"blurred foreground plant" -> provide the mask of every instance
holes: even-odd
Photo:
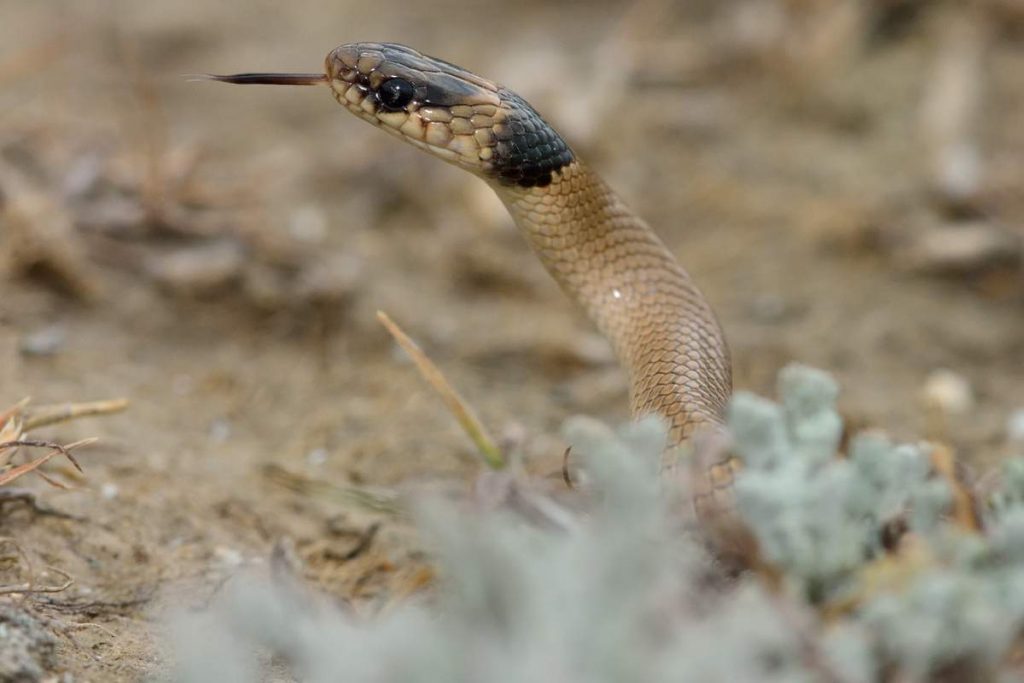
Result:
[[[248,681],[260,678],[254,646],[280,656],[303,681],[826,681],[1001,680],[1020,669],[1016,656],[1024,609],[1024,462],[1008,462],[1004,485],[984,503],[978,524],[965,524],[955,515],[960,484],[946,474],[929,446],[896,446],[874,433],[856,436],[839,456],[843,426],[834,406],[837,389],[828,375],[794,365],[780,374],[780,405],[742,393],[733,402],[729,420],[735,451],[745,463],[736,480],[736,514],[756,541],[757,553],[780,580],[767,583],[757,571],[726,578],[701,538],[685,484],[658,474],[666,436],[657,421],[644,421],[613,432],[587,420],[571,421],[566,436],[585,460],[586,485],[568,501],[558,499],[511,471],[487,473],[533,495],[531,505],[486,506],[467,501],[431,500],[418,505],[416,517],[445,578],[432,597],[404,603],[371,620],[356,619],[287,580],[268,585],[248,578],[233,583],[209,613],[177,620],[177,681]]]

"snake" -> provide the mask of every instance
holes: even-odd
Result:
[[[520,95],[468,70],[400,44],[363,42],[340,45],[326,56],[324,73],[247,73],[205,76],[214,80],[238,84],[327,85],[338,103],[361,119],[438,158],[462,168],[487,182],[503,203],[533,251],[568,296],[578,303],[608,340],[628,377],[631,412],[635,419],[653,413],[668,422],[670,443],[679,445],[703,427],[720,429],[732,388],[731,357],[722,329],[706,297],[660,238]],[[722,459],[709,464],[708,476],[715,489],[731,484],[732,460]]]

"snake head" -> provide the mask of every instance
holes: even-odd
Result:
[[[552,183],[552,174],[573,162],[573,154],[561,137],[518,95],[469,71],[401,45],[384,43],[353,43],[340,46],[329,53],[325,65],[328,84],[339,103],[361,118],[434,155],[506,186],[542,187]]]

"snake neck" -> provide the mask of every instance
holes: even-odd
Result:
[[[633,213],[597,175],[575,160],[553,176],[551,184],[544,187],[524,187],[491,183],[534,251],[565,292],[579,304],[610,341],[621,363],[629,374],[631,406],[634,416],[656,413],[669,421],[673,442],[682,441],[703,424],[720,424],[731,389],[731,372],[726,343],[715,316],[690,277],[649,226]]]

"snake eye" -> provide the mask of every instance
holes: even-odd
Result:
[[[414,95],[414,86],[409,82],[401,78],[391,78],[380,85],[377,90],[377,95],[381,104],[385,109],[392,110],[399,110],[406,106],[412,99]]]

